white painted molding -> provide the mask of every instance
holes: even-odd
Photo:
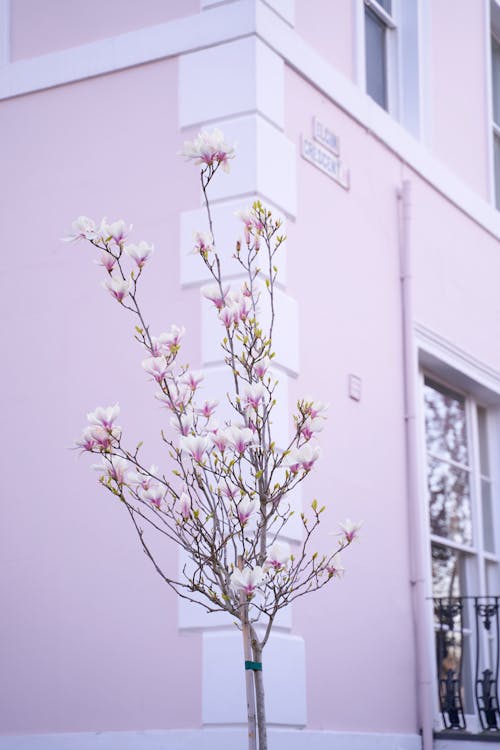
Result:
[[[0,750],[233,750],[245,747],[247,736],[246,728],[214,728],[175,730],[123,732],[98,732],[0,736]],[[418,735],[406,734],[384,734],[283,729],[270,727],[268,731],[270,750],[354,750],[421,750],[421,740]],[[460,743],[464,750],[478,750],[471,747],[471,743]],[[438,750],[448,750],[450,745],[437,744]],[[454,742],[452,750],[457,750]]]
[[[262,0],[267,5],[292,27],[295,25],[295,0]]]
[[[215,45],[255,33],[255,16],[253,0],[240,0],[213,9],[209,12],[177,19],[157,25],[122,34],[73,48],[13,62],[0,71],[0,99],[7,98],[99,75]]]
[[[498,405],[500,396],[500,372],[475,357],[436,332],[419,323],[415,323],[414,327],[416,343],[419,351],[420,364],[433,370],[437,375],[441,375],[446,379],[450,379],[450,374],[456,385],[461,385],[460,378],[467,390],[491,403]]]
[[[474,221],[496,237],[500,239],[500,213],[489,203],[469,188],[357,87],[317,54],[274,10],[260,0],[236,0],[212,8],[198,15],[139,30],[79,47],[12,63],[0,70],[0,99],[67,83],[152,61],[186,53],[255,34],[321,92],[369,131]]]
[[[284,125],[284,64],[282,59],[255,36],[251,36],[182,55],[179,61],[179,126],[183,128],[239,114],[258,112],[283,131]]]
[[[2,67],[8,65],[10,60],[10,4],[11,0],[0,0],[0,72]]]
[[[246,702],[244,688],[244,660],[241,632],[207,632],[203,634],[202,711],[203,724],[243,724],[246,720]],[[307,723],[305,684],[305,651],[303,639],[297,636],[273,632],[264,651],[263,660],[263,669],[266,691],[266,716],[270,724],[302,727]]]

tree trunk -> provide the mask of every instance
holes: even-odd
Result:
[[[255,690],[254,685],[253,671],[247,668],[248,663],[252,660],[250,625],[248,619],[248,604],[247,595],[242,591],[240,595],[241,609],[241,618],[245,667],[245,681],[247,708],[248,744],[248,750],[257,750],[256,723]],[[241,571],[242,565],[241,556],[238,560],[238,566]]]
[[[259,742],[259,750],[268,750],[267,739],[267,728],[265,706],[265,698],[263,677],[262,668],[262,648],[255,634],[252,639],[253,657],[256,664],[260,665],[260,669],[253,670],[255,689],[257,716],[257,722]]]

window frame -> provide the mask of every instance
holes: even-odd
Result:
[[[381,6],[377,0],[363,0],[363,38],[364,60],[364,89],[367,95],[384,111],[397,118],[399,114],[398,77],[399,62],[398,57],[398,0],[392,0],[391,14]],[[367,90],[367,81],[366,77],[367,63],[366,36],[366,12],[368,8],[384,26],[384,55],[386,102],[386,108],[378,103]]]
[[[494,404],[456,383],[452,377],[443,377],[430,367],[422,365],[419,369],[418,387],[423,471],[422,513],[427,553],[427,575],[429,596],[433,597],[432,546],[436,544],[463,554],[464,591],[460,591],[462,596],[500,593],[500,490],[499,461],[495,459],[500,444],[499,413],[498,404]],[[427,381],[448,390],[464,399],[466,432],[470,472],[469,487],[471,508],[472,540],[470,545],[460,543],[432,533],[430,519],[428,484],[428,450],[426,436],[424,386]],[[478,408],[484,409],[486,420],[486,435],[489,466],[488,480],[491,488],[491,500],[493,523],[494,553],[486,549],[483,524],[482,484],[483,476],[480,458],[480,442]],[[464,638],[468,640],[468,656],[462,668],[467,672],[467,659],[471,670],[474,645],[474,633],[470,626],[464,625]],[[466,713],[467,729],[475,733],[481,730],[477,713]],[[437,730],[442,729],[437,690],[434,690],[433,704]],[[498,566],[495,573],[496,591],[489,591],[488,566],[492,564]],[[434,619],[429,616],[429,638],[434,639],[436,630]],[[435,658],[432,665],[434,684],[438,686],[438,671]],[[467,605],[466,621],[472,622],[472,605]],[[472,686],[464,682],[465,690]]]

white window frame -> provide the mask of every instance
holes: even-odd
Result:
[[[378,19],[384,24],[385,30],[385,80],[387,103],[386,111],[397,118],[399,101],[398,92],[398,45],[397,0],[392,0],[392,9],[390,14],[375,0],[363,0],[364,4],[363,11],[363,28],[365,32],[365,12],[367,8],[371,10]],[[365,51],[364,62],[364,87],[366,92],[366,38],[363,42]]]
[[[423,131],[422,120],[424,68],[426,57],[422,52],[422,48],[425,26],[425,4],[420,0],[393,0],[390,14],[375,0],[355,0],[355,37],[353,41],[355,78],[360,89],[366,93],[367,103],[397,120],[418,139]],[[387,110],[378,105],[367,93],[366,78],[366,56],[365,11],[367,7],[386,25],[386,62]]]
[[[493,52],[493,40],[500,45],[500,2],[497,0],[488,0],[487,5],[487,13],[489,10],[489,23],[487,24],[486,55],[487,88],[488,92],[488,133],[487,140],[489,147],[490,159],[490,194],[492,204],[500,211],[500,195],[497,195],[496,182],[495,155],[495,140],[500,140],[500,124],[495,121],[493,97],[493,66],[492,62]]]
[[[421,464],[425,472],[422,483],[422,513],[427,543],[427,575],[429,596],[432,596],[432,563],[431,550],[432,544],[439,544],[467,555],[464,572],[466,595],[485,595],[487,591],[486,566],[488,562],[496,564],[498,568],[497,573],[498,587],[496,593],[500,594],[500,508],[499,461],[494,459],[498,452],[500,429],[500,394],[495,394],[492,399],[473,392],[447,373],[443,376],[432,367],[422,366],[419,375],[419,392],[422,457]],[[473,537],[471,545],[465,545],[431,534],[429,503],[427,485],[427,451],[425,429],[424,384],[426,379],[449,389],[465,399],[465,412],[468,452],[469,450],[471,515]],[[482,523],[481,468],[479,462],[479,436],[477,414],[477,407],[485,408],[487,415],[487,438],[490,467],[489,478],[491,482],[494,527],[493,531],[496,553],[491,553],[485,549]],[[442,729],[442,721],[437,691],[438,680],[437,665],[434,658],[431,668],[434,678],[433,702],[435,709],[435,727],[438,731]],[[479,717],[474,713],[466,713],[467,729],[475,734],[481,731]],[[464,635],[469,638],[471,662],[470,667],[474,671],[474,651],[471,630],[464,627]],[[429,638],[434,639],[435,628],[433,615],[429,615]],[[468,380],[459,376],[459,381]],[[434,655],[434,647],[429,651]],[[469,618],[473,614],[469,610]]]

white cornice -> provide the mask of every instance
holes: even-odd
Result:
[[[0,69],[0,100],[64,84],[209,47],[255,33],[255,8],[252,0],[240,0],[233,3],[211,9],[200,14],[189,16],[72,48],[13,62]]]
[[[0,100],[157,60],[188,53],[255,34],[284,59],[286,63],[385,145],[399,158],[468,216],[496,238],[500,238],[500,214],[492,205],[462,182],[399,124],[379,107],[354,84],[323,59],[297,34],[295,30],[261,0],[235,0],[237,1],[206,9],[202,13],[78,47],[4,65],[0,70]],[[4,0],[0,0],[0,9],[9,6]]]
[[[500,398],[500,372],[472,355],[435,331],[420,323],[415,323],[414,328],[416,343],[419,353],[419,360],[422,365],[449,379],[451,378],[455,382],[460,379],[465,388],[486,401],[498,405]]]

